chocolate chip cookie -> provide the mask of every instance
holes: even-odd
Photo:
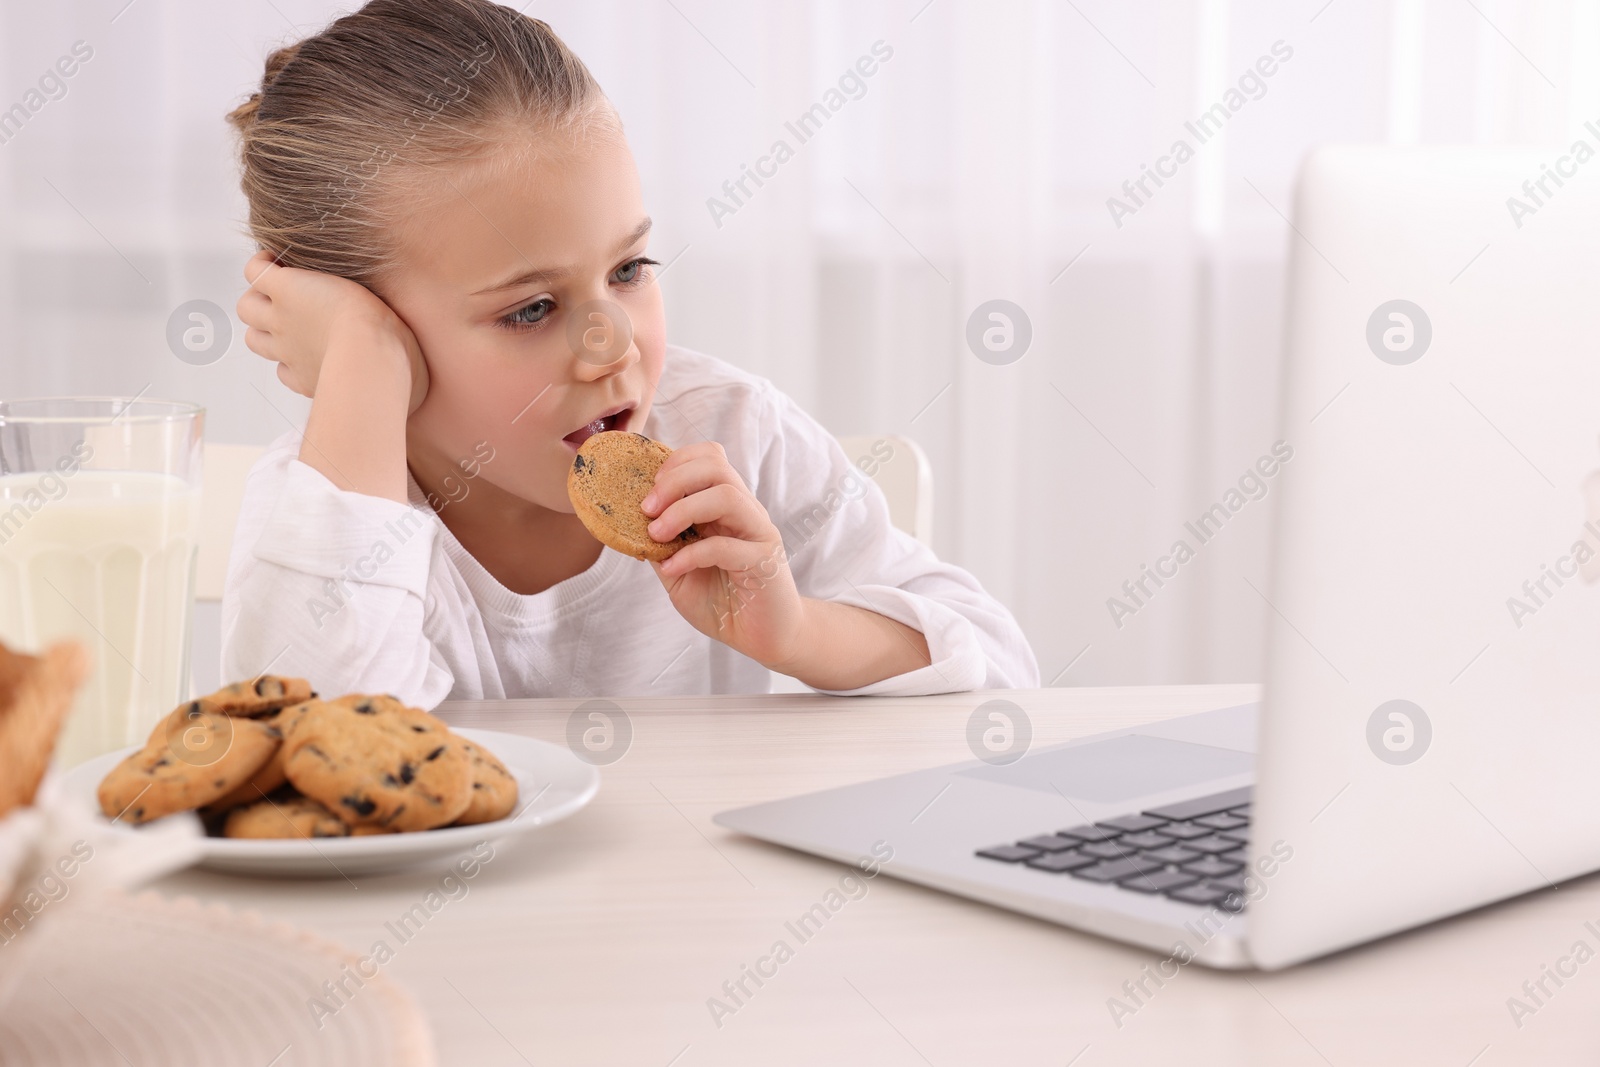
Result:
[[[228,815],[223,826],[223,836],[231,838],[277,839],[346,837],[350,835],[350,827],[319,802],[302,795],[291,794],[260,799],[256,802],[236,809]]]
[[[272,713],[288,706],[309,700],[316,695],[306,679],[264,674],[251,681],[233,683],[199,699],[208,710],[235,716],[256,717]]]
[[[593,434],[581,444],[568,474],[566,491],[578,517],[594,537],[618,552],[643,560],[663,561],[701,536],[692,524],[670,542],[658,542],[651,537],[647,528],[652,519],[641,510],[640,504],[653,487],[656,473],[673,450],[638,433],[611,430]]]
[[[136,824],[212,803],[248,782],[260,771],[282,743],[278,730],[258,720],[233,717],[207,710],[200,701],[192,701],[176,709],[160,722],[143,748],[124,759],[99,783],[98,798],[103,812],[112,819]]]
[[[350,826],[408,831],[447,825],[465,813],[471,801],[472,766],[461,741],[441,721],[390,696],[353,695],[330,701],[312,701],[284,744],[284,765],[288,780],[302,793],[321,802]]]
[[[465,739],[459,740],[470,761],[472,769],[471,799],[466,810],[452,825],[472,825],[495,821],[506,817],[515,808],[518,796],[518,788],[516,780],[501,762],[491,753]]]
[[[285,784],[287,778],[283,763],[284,748],[281,744],[260,770],[241,786],[206,806],[205,814],[215,815],[239,806],[253,803]],[[260,716],[255,720],[271,728],[281,737],[286,738],[310,706],[310,702],[301,702]]]

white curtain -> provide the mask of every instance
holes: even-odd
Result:
[[[925,0],[738,3],[715,0],[529,0],[527,11],[550,22],[588,64],[621,111],[642,171],[664,275],[670,338],[771,377],[836,433],[909,433],[931,454],[937,485],[935,549],[972,571],[1019,615],[1050,684],[1252,680],[1260,675],[1265,606],[1257,595],[1267,564],[1269,508],[1248,510],[1119,628],[1105,604],[1275,441],[1275,398],[1293,181],[1301,155],[1319,141],[1564,143],[1600,111],[1600,2],[1496,0]],[[344,7],[315,0],[71,0],[49,5],[0,0],[0,117],[0,396],[136,392],[205,402],[212,441],[265,443],[306,410],[241,343],[208,367],[177,360],[164,339],[168,313],[189,299],[207,298],[232,311],[248,246],[224,113],[255,86],[268,48],[316,30]],[[1025,356],[1002,366],[980,360],[965,340],[971,312],[993,298],[1024,308],[1033,336]],[[1229,117],[1204,143],[1187,128],[1220,103]],[[804,143],[787,125],[812,111]],[[1180,163],[1169,157],[1180,138],[1195,150]],[[737,189],[746,165],[768,176]],[[784,139],[793,158],[762,161]]]

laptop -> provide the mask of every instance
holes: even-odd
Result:
[[[724,812],[715,821],[744,834],[1175,956],[1219,968],[1281,968],[1600,869],[1600,422],[1600,162],[1588,151],[1365,147],[1319,148],[1303,164],[1294,201],[1279,438],[1292,454],[1271,479],[1274,524],[1262,701],[1027,751],[1016,759],[985,758]],[[1004,728],[1006,695],[1026,704],[1027,694],[972,693],[974,711]]]

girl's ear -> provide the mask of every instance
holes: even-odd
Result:
[[[412,392],[408,408],[408,415],[416,412],[425,400],[430,386],[430,376],[426,361],[419,346],[413,340],[407,351],[411,354]]]

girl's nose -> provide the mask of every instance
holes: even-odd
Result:
[[[567,343],[577,361],[577,373],[582,380],[593,380],[621,370],[640,358],[634,340],[631,320],[621,306],[609,300],[594,300],[578,306],[569,317],[567,323]]]

